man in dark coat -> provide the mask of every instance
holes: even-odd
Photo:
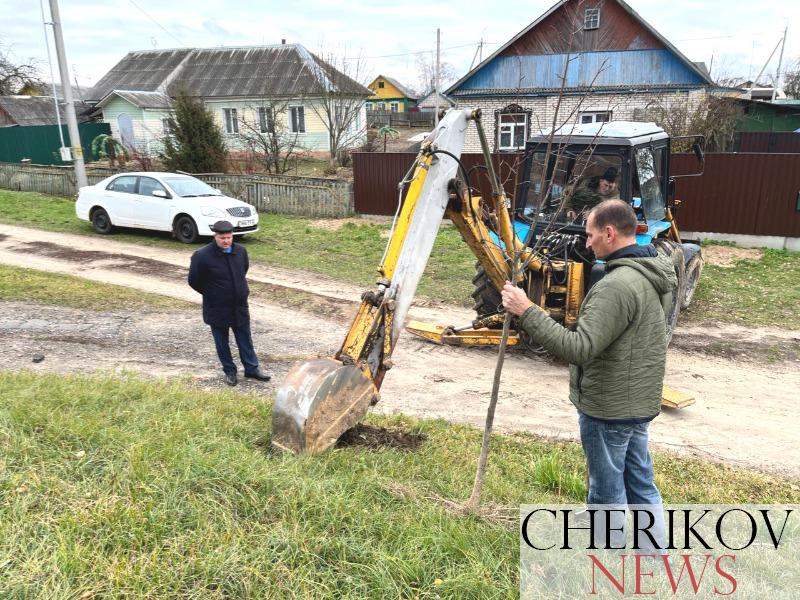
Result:
[[[272,377],[260,368],[251,337],[249,310],[247,300],[249,292],[246,276],[249,266],[249,259],[245,248],[233,242],[233,225],[227,221],[218,221],[211,228],[215,233],[213,241],[192,255],[188,278],[189,285],[203,296],[203,319],[211,328],[218,356],[225,374],[225,382],[232,386],[237,384],[237,368],[233,361],[229,343],[229,331],[233,330],[246,377],[267,381]]]

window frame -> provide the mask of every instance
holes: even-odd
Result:
[[[289,131],[294,134],[302,134],[306,133],[305,118],[303,105],[294,105],[289,107]],[[300,116],[300,118],[296,118],[296,114]]]
[[[176,123],[175,119],[170,116],[161,118],[162,125],[162,129],[163,135],[168,136],[175,135]]]
[[[610,122],[613,118],[613,110],[590,110],[580,112],[578,116],[578,124],[604,123]],[[598,119],[598,115],[605,115],[606,119]],[[587,117],[591,117],[591,120],[583,120]]]
[[[600,10],[599,6],[594,8],[586,8],[584,15],[584,30],[592,30],[599,29],[600,23]]]
[[[134,175],[121,175],[114,179],[107,185],[105,189],[109,191],[117,193],[134,194],[138,194],[139,181],[139,177]],[[134,183],[132,191],[114,189],[111,187],[119,181],[127,178],[133,179]]]
[[[137,191],[137,195],[142,195],[148,197],[152,197],[161,199],[171,199],[172,196],[166,186],[157,179],[153,177],[149,176],[139,176],[136,187]],[[150,194],[143,194],[141,190],[142,188],[142,182],[145,180],[150,180],[156,183],[160,189],[166,193],[166,198],[163,198],[159,196],[153,196],[152,190]]]
[[[273,107],[265,107],[257,107],[256,113],[258,122],[259,130],[261,134],[275,134],[275,126],[274,111]]]
[[[400,112],[399,108],[400,104],[399,102],[390,102],[390,112],[395,113],[396,113]]]
[[[223,122],[226,135],[239,135],[238,114],[238,110],[234,107],[226,107],[222,109],[223,113]]]
[[[497,151],[510,152],[524,150],[529,133],[529,129],[531,109],[523,109],[520,105],[512,104],[495,112],[496,134],[496,147]],[[519,145],[515,144],[516,136],[516,130],[521,127],[522,129],[522,139]],[[515,121],[510,123],[503,123],[503,117],[509,117],[511,116],[515,117]],[[503,145],[503,139],[504,135],[509,135],[510,145]],[[517,121],[521,116],[522,122]]]

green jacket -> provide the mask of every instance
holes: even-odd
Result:
[[[660,253],[657,257],[621,258],[607,262],[605,276],[590,289],[581,306],[576,330],[572,331],[557,323],[538,307],[531,307],[521,317],[521,326],[533,340],[540,344],[549,352],[570,362],[570,399],[579,411],[592,417],[603,419],[633,419],[654,417],[659,414],[666,357],[666,334],[665,313],[669,308],[676,279],[671,259]]]

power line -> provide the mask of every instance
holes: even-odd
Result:
[[[168,30],[159,22],[150,15],[133,0],[129,0],[130,3],[168,35],[171,37],[184,47],[186,44]]]
[[[402,53],[383,55],[360,57],[345,58],[344,60],[367,59],[372,59],[407,56],[418,55],[433,53],[433,50],[421,50],[423,51],[418,51]],[[497,43],[482,41],[484,42],[476,42],[443,48],[441,50],[449,50],[477,46],[481,44],[486,45],[493,44],[491,45],[496,45]]]

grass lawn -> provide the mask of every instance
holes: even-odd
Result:
[[[298,268],[368,287],[374,286],[375,271],[386,244],[389,224],[364,220],[363,224],[347,223],[335,231],[312,226],[314,220],[276,215],[262,215],[261,231],[243,239],[252,259],[284,267]],[[704,270],[694,304],[681,320],[711,320],[749,325],[776,325],[800,330],[800,313],[796,310],[800,297],[800,253],[766,250],[760,260],[742,260],[733,268],[707,266]],[[420,295],[438,301],[470,306],[475,259],[454,227],[441,227],[418,291]],[[36,194],[0,190],[0,222],[94,236],[89,224],[75,219],[73,201]],[[182,247],[168,235],[136,230],[127,230],[113,234],[112,239],[143,244]]]
[[[480,439],[479,430],[435,421],[371,417],[370,423],[423,434],[427,439],[414,451],[341,447],[317,457],[280,456],[269,453],[270,399],[231,392],[205,393],[178,381],[145,382],[132,377],[68,377],[22,373],[0,373],[0,595],[4,598],[260,598],[516,598],[519,544],[515,525],[450,514],[435,497],[462,501],[469,496]],[[520,503],[580,502],[584,494],[581,452],[577,444],[544,442],[529,436],[497,436],[493,442],[484,499],[515,510]],[[656,476],[667,502],[800,502],[797,482],[656,454]]]
[[[128,310],[167,309],[175,309],[194,306],[190,303],[156,294],[147,293],[121,286],[95,282],[78,277],[51,273],[35,270],[0,265],[0,301],[21,301],[33,303],[72,307],[97,311],[111,310],[124,308]]]

